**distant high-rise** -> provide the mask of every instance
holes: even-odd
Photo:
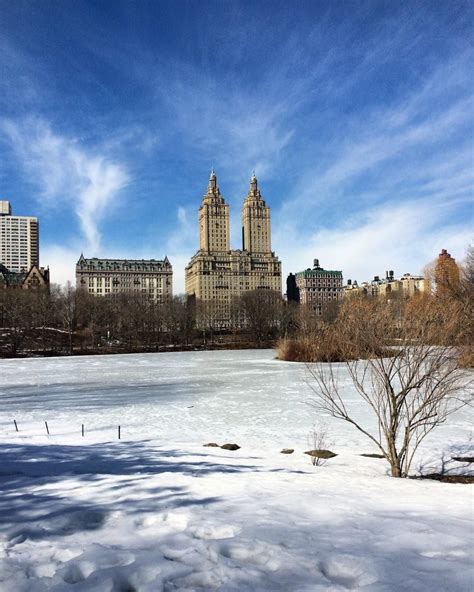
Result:
[[[216,173],[212,171],[209,180],[207,191],[204,195],[199,210],[199,249],[186,268],[186,294],[204,302],[213,302],[221,327],[227,327],[233,298],[254,290],[272,290],[281,293],[281,263],[271,250],[270,221],[270,209],[262,198],[255,174],[251,177],[249,190],[242,207],[242,250],[230,250],[229,208],[221,194],[217,184]]]
[[[10,202],[4,200],[0,202],[0,263],[4,265],[9,271],[16,273],[21,273],[28,272],[33,265],[39,267],[39,236],[38,221],[36,217],[24,216],[14,216],[11,209]]]

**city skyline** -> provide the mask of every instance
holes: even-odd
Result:
[[[212,166],[216,169],[222,194],[230,206],[231,244],[239,244],[241,207],[253,169],[272,212],[272,247],[282,260],[282,277],[300,270],[315,257],[344,272],[344,278],[367,279],[389,267],[399,273],[417,273],[445,247],[460,261],[472,236],[472,87],[468,74],[473,62],[468,38],[472,9],[468,3],[359,3],[302,2],[290,9],[284,2],[271,2],[275,10],[249,3],[140,3],[59,3],[50,6],[0,1],[0,199],[10,201],[18,215],[38,216],[41,224],[41,265],[50,265],[52,282],[74,281],[75,265],[81,252],[90,257],[161,259],[168,255],[174,269],[174,293],[184,292],[184,268],[198,245],[197,211]]]

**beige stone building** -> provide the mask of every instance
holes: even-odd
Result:
[[[296,273],[296,286],[298,290],[300,303],[309,307],[318,314],[322,314],[324,307],[331,303],[342,300],[343,294],[343,278],[342,271],[334,270],[325,270],[319,264],[319,259],[314,259],[313,268],[309,268],[301,272]]]
[[[86,259],[82,254],[76,265],[76,285],[78,289],[83,289],[95,296],[105,296],[123,293],[140,293],[160,302],[166,302],[172,298],[172,267],[167,257],[163,260],[136,260],[102,259],[94,258]]]
[[[429,293],[431,290],[430,281],[422,276],[414,276],[409,273],[405,274],[399,278],[394,278],[394,271],[387,271],[384,279],[377,276],[370,282],[364,282],[359,284],[355,281],[348,280],[347,284],[344,288],[344,297],[359,294],[374,296],[383,296],[387,298],[391,296],[400,295],[406,299],[420,293]]]
[[[232,300],[245,292],[253,290],[274,290],[281,293],[281,263],[271,248],[270,210],[261,195],[255,174],[251,178],[249,191],[244,201],[242,212],[242,250],[230,250],[229,208],[221,194],[217,183],[216,174],[212,170],[207,191],[204,195],[199,210],[199,249],[185,269],[185,291],[188,296],[193,296],[200,302],[213,302],[220,318],[220,326],[227,326]]]

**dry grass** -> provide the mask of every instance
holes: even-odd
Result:
[[[325,362],[338,362],[343,361],[347,358],[343,348],[332,340],[325,340],[321,338],[304,337],[302,338],[285,338],[279,340],[276,347],[278,359],[286,361],[305,362],[313,363],[322,361]]]
[[[460,353],[459,357],[458,364],[460,368],[469,369],[474,368],[474,346],[465,346],[460,348]]]

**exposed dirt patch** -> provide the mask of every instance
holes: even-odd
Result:
[[[474,483],[474,475],[450,475],[434,473],[430,474],[413,477],[415,479],[428,479],[435,480],[446,483],[465,484],[470,484]]]

